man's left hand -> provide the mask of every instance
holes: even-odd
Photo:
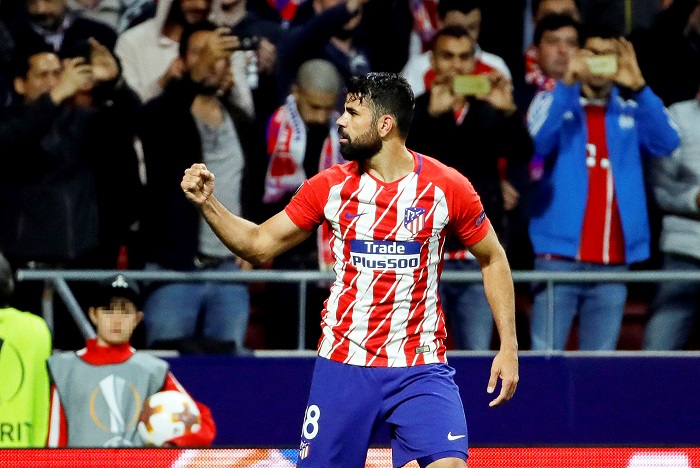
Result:
[[[495,108],[509,115],[518,110],[514,102],[512,91],[512,85],[509,79],[501,73],[497,71],[493,71],[487,75],[490,85],[490,92],[481,98],[490,103]]]
[[[624,38],[616,39],[617,54],[618,56],[618,70],[615,76],[615,82],[620,85],[628,88],[637,91],[645,86],[645,81],[639,67],[634,49],[631,43]]]
[[[517,350],[507,349],[501,349],[494,359],[492,365],[490,378],[487,390],[488,394],[494,393],[499,377],[502,381],[501,390],[498,396],[488,404],[491,407],[497,406],[512,398],[516,390],[519,379]]]
[[[110,51],[103,45],[93,38],[92,37],[88,39],[91,46],[91,53],[90,60],[92,67],[92,71],[93,79],[97,82],[107,82],[118,78],[119,72],[119,68],[116,59]]]

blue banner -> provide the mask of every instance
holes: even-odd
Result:
[[[456,369],[455,381],[460,388],[469,427],[470,445],[475,446],[692,446],[700,443],[700,359],[692,355],[642,357],[626,355],[606,357],[567,355],[522,355],[520,359],[520,382],[514,399],[497,408],[488,408],[488,402],[495,397],[486,393],[492,356],[449,356],[449,364]],[[315,358],[278,358],[207,356],[185,356],[167,359],[175,376],[195,398],[211,407],[218,429],[215,445],[243,447],[298,447]],[[386,428],[377,434],[375,445],[388,445],[389,433]]]

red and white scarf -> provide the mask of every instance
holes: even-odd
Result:
[[[433,39],[438,29],[438,19],[437,8],[438,0],[410,0],[410,6],[413,17],[413,30],[419,37],[421,41],[422,52],[430,50]]]
[[[294,97],[290,94],[284,104],[273,113],[267,128],[267,150],[269,161],[265,181],[265,192],[263,198],[264,203],[275,203],[283,199],[285,195],[294,193],[306,179],[306,174],[303,165],[307,142],[306,127],[298,111]],[[323,143],[319,165],[319,172],[338,164],[345,162],[340,153],[339,137],[335,127],[335,122],[340,115],[334,111],[329,121],[329,135]],[[330,248],[330,229],[324,224],[318,228],[318,237],[319,267],[324,271],[331,268],[334,262],[332,252]]]
[[[545,76],[538,63],[537,56],[537,49],[535,45],[531,45],[525,52],[525,80],[527,84],[537,85],[538,91],[552,91],[556,84],[556,80],[550,77]]]

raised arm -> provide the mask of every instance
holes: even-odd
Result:
[[[213,196],[214,186],[214,174],[207,170],[205,164],[193,164],[184,174],[181,186],[186,196],[193,204],[197,206],[212,229],[221,240],[233,253],[250,262],[256,264],[266,262],[281,253],[300,243],[311,235],[312,231],[306,231],[296,226],[284,211],[277,214],[260,225],[248,221],[233,214]]]
[[[519,378],[517,352],[518,348],[515,325],[514,288],[510,268],[504,251],[492,227],[483,239],[469,247],[470,252],[475,256],[479,263],[481,268],[486,295],[496,324],[500,339],[500,349],[493,362],[487,392],[494,393],[499,376],[503,382],[499,395],[488,406],[496,406],[510,399],[515,392]]]

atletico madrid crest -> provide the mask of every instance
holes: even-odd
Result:
[[[404,221],[404,225],[411,233],[416,234],[423,229],[425,222],[425,208],[417,207],[411,207],[405,209]]]
[[[310,445],[308,442],[302,441],[300,445],[299,454],[299,459],[302,460],[306,458],[309,454],[310,449]]]

